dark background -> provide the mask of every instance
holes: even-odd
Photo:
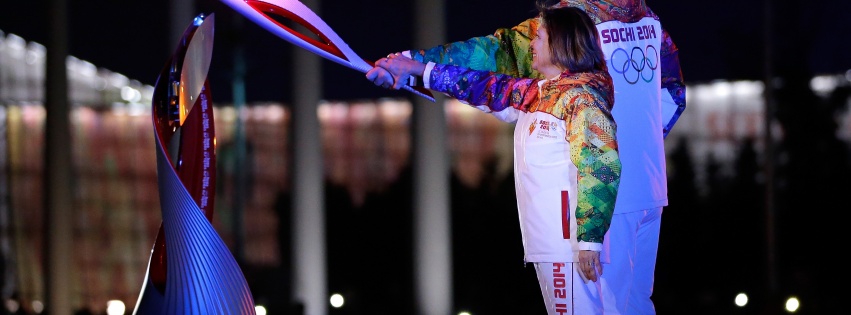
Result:
[[[709,164],[709,192],[703,196],[696,190],[691,159],[685,151],[689,144],[685,139],[669,157],[670,206],[665,209],[654,297],[659,314],[779,314],[783,297],[796,294],[804,303],[800,314],[836,314],[846,312],[844,297],[849,276],[843,258],[848,239],[841,221],[850,208],[844,198],[850,190],[848,144],[836,139],[836,115],[847,108],[848,87],[840,87],[828,98],[818,98],[808,89],[810,77],[820,74],[842,74],[851,68],[851,36],[847,24],[851,17],[851,1],[841,0],[810,2],[772,1],[771,27],[765,29],[764,1],[746,0],[699,1],[647,0],[680,49],[680,60],[687,85],[717,80],[764,79],[766,31],[771,44],[777,110],[772,114],[778,124],[774,204],[776,213],[776,234],[767,234],[765,215],[765,174],[752,142],[741,143],[733,177],[723,176],[716,165]],[[533,269],[523,266],[511,178],[495,180],[481,187],[466,187],[453,178],[452,199],[456,306],[482,314],[527,314],[543,311]],[[349,295],[353,304],[334,313],[408,313],[412,310],[409,247],[410,239],[384,240],[383,235],[408,235],[411,215],[397,208],[410,203],[410,172],[385,195],[371,197],[363,207],[373,211],[355,212],[341,187],[327,187],[328,227],[340,235],[329,234],[329,289]],[[172,52],[167,0],[89,1],[69,0],[69,54],[150,85]],[[217,1],[197,0],[198,13],[216,13],[216,45],[210,74],[214,102],[230,103],[234,45],[241,43],[247,55],[247,101],[290,101],[292,81],[298,78],[290,63],[293,46],[235,15],[230,8]],[[350,46],[365,59],[376,59],[390,52],[413,48],[411,1],[372,0],[358,1],[324,0],[319,14]],[[491,33],[496,27],[511,26],[532,15],[532,0],[447,0],[447,42]],[[43,44],[47,43],[47,0],[31,1],[7,1],[0,5],[0,30]],[[346,100],[408,95],[375,87],[359,73],[328,61],[323,64],[323,90],[325,99]],[[258,303],[266,301],[273,310],[287,309],[285,277],[279,271],[245,269]],[[777,242],[777,289],[769,291],[766,256],[768,238]],[[751,308],[734,309],[731,298],[738,292],[753,292]],[[365,243],[376,246],[372,253],[351,252]],[[284,219],[288,212],[288,196],[281,196],[280,210]]]

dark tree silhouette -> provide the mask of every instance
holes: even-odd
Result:
[[[842,197],[851,191],[851,186],[846,179],[851,174],[847,145],[836,137],[837,124],[835,119],[838,109],[843,108],[845,101],[841,99],[843,91],[839,91],[833,99],[822,99],[815,95],[810,88],[809,84],[813,74],[802,60],[808,60],[818,52],[799,49],[809,46],[810,34],[827,30],[820,30],[812,15],[799,13],[796,6],[780,6],[778,16],[789,16],[783,23],[788,23],[790,32],[785,35],[787,39],[777,50],[782,51],[775,63],[779,65],[777,73],[782,83],[776,90],[777,109],[776,118],[782,127],[783,135],[779,148],[777,198],[777,234],[779,274],[782,294],[796,294],[811,302],[805,313],[829,313],[839,311],[839,303],[844,303],[836,291],[828,289],[831,283],[841,283],[849,277],[847,273],[835,272],[843,268],[842,262],[829,256],[836,251],[836,241],[848,238],[843,233],[842,211],[849,208]]]

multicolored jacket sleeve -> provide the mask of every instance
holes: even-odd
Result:
[[[661,88],[668,93],[672,97],[669,99],[663,97],[663,102],[668,102],[672,101],[677,108],[674,114],[664,127],[664,136],[667,137],[679,118],[686,108],[686,87],[684,83],[678,56],[678,49],[671,38],[668,32],[663,28],[662,32],[661,65],[661,71],[662,77]],[[663,104],[663,107],[668,106]]]
[[[577,240],[583,242],[602,243],[610,226],[620,181],[621,165],[616,138],[616,126],[611,113],[611,106],[593,90],[573,89],[560,97],[566,101],[572,100],[569,112],[567,137],[571,145],[570,158],[577,167],[578,187],[577,209],[575,214],[577,225]]]
[[[537,78],[541,77],[539,73],[531,68],[531,40],[537,29],[539,22],[537,18],[531,18],[511,28],[500,28],[491,35],[441,45],[424,50],[412,50],[410,55],[413,59],[424,63],[431,62],[454,65],[477,70],[496,72],[518,77]]]
[[[475,70],[459,66],[440,64],[435,64],[430,76],[429,88],[436,91],[445,93],[466,104],[477,106],[486,106],[493,111],[502,111],[510,106],[519,110],[526,111],[538,96],[538,79],[524,78],[519,78],[496,72]]]
[[[620,180],[621,166],[616,138],[616,125],[611,114],[613,99],[612,83],[608,73],[565,75],[554,81],[547,81],[539,91],[538,86],[539,79],[518,78],[495,72],[474,70],[456,66],[435,64],[429,75],[429,89],[445,93],[467,104],[474,106],[485,105],[496,112],[509,107],[528,112],[534,103],[537,111],[545,111],[567,122],[567,138],[571,144],[570,158],[578,170],[578,196],[575,216],[578,227],[578,240],[584,242],[602,243],[611,222]]]

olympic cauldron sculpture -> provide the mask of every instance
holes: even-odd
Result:
[[[213,48],[214,14],[207,16],[200,14],[185,31],[174,53],[160,73],[154,88],[152,111],[156,148],[159,195],[163,222],[159,230],[149,261],[147,273],[133,314],[255,314],[253,298],[243,274],[231,252],[211,224],[214,207],[215,188],[216,144],[212,101],[207,78]]]

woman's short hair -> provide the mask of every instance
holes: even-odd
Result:
[[[541,8],[550,8],[554,6],[555,5],[560,3],[560,0],[536,0],[536,7],[540,9]]]
[[[600,45],[596,26],[587,14],[583,10],[573,7],[552,8],[548,7],[539,7],[542,26],[546,29],[553,64],[560,65],[574,73],[581,72],[587,72],[595,70],[606,70],[605,58]]]

